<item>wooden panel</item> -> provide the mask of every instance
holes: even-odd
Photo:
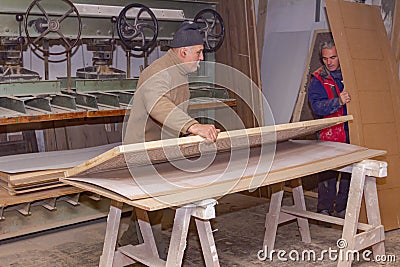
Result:
[[[17,188],[10,187],[5,183],[2,181],[0,181],[0,187],[1,187],[6,190],[9,194],[14,196],[17,195],[29,193],[56,188],[63,187],[66,185],[62,183],[57,181],[58,182],[48,183],[44,184],[35,186],[29,186]]]
[[[54,128],[50,129],[45,129],[43,130],[45,147],[46,151],[55,151],[57,150],[57,146],[55,130]]]
[[[118,145],[119,144],[111,144],[98,147],[84,149],[63,151],[59,151],[36,153],[32,153],[21,155],[15,155],[2,157],[0,163],[0,171],[10,173],[18,173],[32,171],[56,169],[73,167],[86,161],[91,158],[96,156]]]
[[[394,56],[388,40],[386,31],[378,8],[371,6],[337,0],[326,0],[327,11],[331,28],[339,54],[345,86],[352,96],[352,100],[348,105],[348,113],[354,115],[354,120],[349,124],[350,130],[350,139],[351,143],[375,149],[386,149],[388,153],[388,165],[400,165],[399,135],[400,131],[400,88]],[[389,212],[387,208],[382,208],[382,221],[394,221],[398,219],[396,214]],[[390,173],[388,179],[399,179],[399,173]],[[392,204],[384,200],[380,204],[381,208]],[[393,228],[391,224],[384,227],[388,230]],[[373,81],[367,84],[366,80]],[[400,227],[399,222],[395,228]],[[380,92],[375,94],[372,92]]]
[[[381,215],[381,219],[386,231],[389,230],[394,229],[399,227],[400,215],[400,209],[397,207],[400,207],[400,188],[395,188],[397,189],[379,190],[378,193],[379,203],[379,207]],[[387,215],[390,214],[390,216]]]
[[[55,170],[49,170],[41,171],[29,172],[14,174],[0,173],[0,176],[3,176],[8,183],[9,187],[15,188],[28,186],[51,182],[57,181],[60,177],[64,177],[64,172],[68,169],[59,169]]]
[[[400,4],[396,0],[395,6],[393,23],[391,41],[392,50],[395,57],[396,67],[396,69],[399,69],[400,53]]]
[[[365,64],[364,60],[353,59],[354,68],[354,72],[355,78],[357,82],[357,87],[359,92],[367,91],[376,92],[382,91],[387,92],[387,88],[389,88],[389,83],[387,79],[387,75],[386,73],[390,71],[387,65],[384,61],[380,60],[373,60],[369,61],[369,64]]]
[[[367,92],[359,92],[359,95],[358,95],[360,103],[375,103],[372,105],[363,105],[360,107],[361,113],[361,119],[363,124],[372,123],[395,123],[395,115],[392,104],[391,94],[388,92],[373,92],[369,91]]]
[[[157,198],[150,197],[132,201],[116,193],[101,187],[95,185],[77,181],[62,179],[63,182],[73,185],[79,188],[93,192],[127,204],[147,210],[156,210],[174,206],[179,206],[201,200],[220,197],[226,194],[227,187],[226,183],[217,183],[208,185],[206,188],[201,188],[182,190],[180,192],[158,196]],[[285,168],[270,172],[266,178],[264,174],[260,178],[264,178],[261,186],[269,185],[286,181],[315,173],[348,165],[357,162],[384,154],[384,151],[371,150],[362,149],[353,153],[345,153],[340,156],[323,160],[322,159],[295,167],[285,164]],[[252,184],[252,177],[244,177],[228,191],[232,193],[248,190]],[[349,145],[341,143],[330,143],[338,147],[344,147]],[[330,155],[330,148],[325,148],[325,156]],[[298,159],[307,157],[311,153],[305,153],[308,155],[299,156]],[[288,153],[282,157],[287,159]]]
[[[69,149],[79,149],[83,148],[99,146],[107,144],[108,142],[107,136],[104,124],[86,124],[84,125],[73,125],[66,127],[66,132],[68,143]]]
[[[118,145],[118,143],[104,146],[77,150],[59,151],[25,154],[2,157],[0,163],[0,179],[4,181],[3,186],[12,194],[17,194],[31,192],[61,186],[58,182],[59,178],[63,177],[66,170],[90,159]]]
[[[46,199],[65,195],[74,194],[82,192],[82,190],[74,187],[62,187],[60,188],[47,190],[45,191],[31,193],[27,194],[23,194],[18,196],[10,196],[6,190],[2,189],[0,189],[0,207],[10,206],[13,205],[30,202],[38,200]]]
[[[349,6],[347,3],[341,3],[340,7],[340,12],[336,15],[339,19],[341,13],[344,24],[349,28],[370,29],[375,29],[376,27],[375,21],[370,19],[370,13],[375,11],[373,10],[379,11],[378,7],[373,7],[368,5],[355,3],[351,3]],[[331,21],[331,16],[330,18],[328,13],[329,21]]]
[[[199,171],[188,171],[174,167],[179,164],[179,161],[173,163],[167,162],[159,164],[155,167],[157,175],[153,172],[146,169],[142,171],[136,170],[130,171],[126,168],[122,169],[76,177],[68,177],[67,180],[81,181],[97,185],[117,193],[131,200],[149,197],[154,197],[200,187],[206,187],[212,184],[225,183],[228,189],[234,186],[239,178],[248,178],[265,175],[270,170],[271,173],[286,169],[304,165],[310,165],[316,162],[334,158],[366,149],[358,146],[340,144],[333,142],[303,141],[292,141],[278,144],[275,156],[271,168],[260,168],[259,162],[260,158],[260,147],[251,148],[250,154],[247,158],[237,157],[232,158],[230,152],[218,153],[210,165]],[[132,177],[139,171],[140,176]]]
[[[387,151],[389,155],[399,155],[399,139],[398,141],[399,136],[393,130],[393,126],[390,122],[385,124],[367,124],[362,127],[364,133],[368,133],[364,138],[366,144],[368,144],[368,147],[374,149],[382,149]],[[392,164],[397,164],[396,162],[392,162]]]
[[[222,46],[216,53],[216,61],[235,68],[247,75],[259,88],[261,85],[260,70],[257,43],[254,8],[254,4],[253,0],[221,0],[217,6],[217,10],[223,18],[225,26],[225,40]],[[255,120],[252,112],[261,112],[261,110],[251,110],[244,100],[239,98],[235,95],[230,96],[237,99],[237,111],[246,128],[255,127],[261,124]],[[253,99],[251,90],[246,90],[243,93],[246,98],[251,101]],[[231,80],[234,81],[236,77],[232,75]]]
[[[267,14],[268,0],[259,1],[259,2],[257,14],[257,23],[256,27],[258,43],[258,47],[259,61],[261,62],[262,57],[262,53],[264,45],[264,41],[266,24]]]
[[[351,29],[346,28],[345,30],[348,40],[347,40],[352,58],[354,59],[373,60],[383,60],[383,53],[382,49],[385,49],[380,46],[378,42],[371,42],[376,36],[376,32],[371,30]]]
[[[56,147],[57,149],[55,150],[67,150],[69,149],[68,146],[67,138],[65,126],[66,126],[66,122],[64,121],[58,121],[54,122],[54,127]]]
[[[204,139],[198,136],[192,136],[183,138],[163,140],[144,143],[134,144],[117,147],[68,171],[67,176],[76,176],[77,174],[99,172],[110,169],[124,168],[127,165],[126,160],[131,165],[140,165],[166,161],[167,160],[166,153],[168,153],[168,159],[172,160],[200,155],[200,147],[203,151],[224,151],[251,146],[256,146],[262,143],[273,143],[277,141],[284,141],[289,139],[306,135],[335,124],[350,120],[353,116],[345,116],[333,118],[316,120],[255,128],[225,132],[220,133],[216,142],[211,144],[203,143]]]

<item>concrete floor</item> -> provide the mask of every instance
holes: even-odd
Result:
[[[0,267],[6,267],[13,266],[38,267],[86,266],[84,267],[98,266],[99,259],[102,249],[106,223],[105,219],[89,222],[31,235],[21,238],[16,238],[0,242]],[[336,266],[335,262],[325,255],[324,260],[308,261],[299,261],[291,260],[286,254],[287,261],[281,261],[276,256],[272,262],[268,260],[263,261],[257,258],[258,251],[261,249],[264,232],[264,224],[265,216],[268,206],[265,199],[251,197],[240,194],[234,194],[220,200],[217,206],[217,218],[211,222],[215,231],[214,235],[221,266],[293,266],[297,265],[304,266]],[[276,250],[284,250],[294,256],[296,251],[300,253],[306,250],[312,250],[319,256],[322,250],[337,249],[336,242],[341,236],[341,229],[335,226],[331,227],[310,223],[312,242],[309,244],[301,243],[296,223],[290,223],[279,227],[276,242]],[[204,266],[197,236],[195,231],[191,231],[184,260],[184,266]],[[384,266],[400,266],[400,230],[386,232],[386,255],[396,255],[397,262],[388,263]],[[352,266],[382,266],[376,263],[362,260]],[[306,198],[308,210],[315,210],[316,199]],[[290,204],[292,198],[285,196],[284,203]],[[122,226],[127,227],[128,217],[124,217]]]

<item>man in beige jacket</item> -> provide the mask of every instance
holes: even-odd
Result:
[[[209,124],[202,124],[188,115],[188,108],[190,95],[188,83],[188,74],[197,70],[200,61],[204,60],[203,51],[203,38],[198,29],[198,25],[191,22],[183,22],[175,34],[171,43],[169,51],[163,56],[155,61],[141,73],[138,83],[126,128],[124,139],[125,144],[138,143],[179,137],[185,135],[198,135],[215,142],[220,130]],[[157,243],[160,256],[165,259],[167,246],[165,238],[161,238],[160,223],[162,222],[163,227],[172,225],[174,213],[171,209],[149,213],[150,221],[152,225]],[[136,228],[136,217],[134,211],[128,228],[118,241],[120,245],[138,243]]]
[[[200,61],[204,59],[203,54],[203,38],[198,29],[198,25],[194,23],[184,22],[175,34],[169,50],[165,55],[155,61],[141,73],[135,94],[130,114],[127,125],[127,133],[124,138],[125,144],[173,138],[188,134],[198,135],[215,142],[219,131],[214,125],[200,123],[188,115],[188,107],[190,94],[188,83],[188,74],[197,70]]]

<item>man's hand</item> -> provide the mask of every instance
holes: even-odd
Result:
[[[343,105],[344,105],[350,102],[351,101],[351,97],[349,93],[347,91],[343,91],[340,95],[339,100],[340,100],[340,104]]]
[[[220,131],[220,129],[216,129],[214,125],[208,124],[201,124],[195,123],[197,124],[194,124],[188,128],[188,132],[191,134],[198,135],[207,139],[214,142],[216,141],[218,134]]]

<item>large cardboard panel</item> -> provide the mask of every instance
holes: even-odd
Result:
[[[398,135],[393,131],[393,127],[392,123],[386,123],[384,124],[367,124],[363,125],[363,131],[369,134],[365,134],[365,144],[367,144],[369,148],[386,150],[388,152],[387,156],[395,155],[399,155],[399,148]],[[392,164],[399,165],[394,162]]]
[[[359,92],[370,91],[375,92],[379,92],[383,91],[387,92],[387,88],[389,88],[389,83],[387,79],[386,74],[389,70],[387,65],[384,61],[380,60],[372,60],[366,65],[364,60],[353,59],[353,61],[355,78],[357,81],[358,88],[357,88]]]
[[[361,111],[361,119],[363,124],[373,123],[377,123],[381,124],[386,123],[395,123],[395,113],[391,104],[392,103],[391,96],[390,92],[373,92],[369,91],[367,92],[359,92],[359,99],[361,103],[374,103],[374,105],[368,105],[370,106],[363,105],[360,107]]]
[[[348,112],[354,116],[354,120],[349,124],[350,130],[350,139],[351,143],[370,148],[388,150],[388,155],[380,159],[386,160],[389,166],[396,166],[400,165],[399,135],[400,131],[400,89],[394,57],[381,16],[380,10],[373,6],[339,0],[326,0],[327,12],[331,28],[339,54],[345,87],[352,96],[352,100],[348,105]],[[394,187],[394,189],[380,190],[380,197],[385,196],[380,200],[381,214],[386,230],[400,227],[397,212],[393,212],[392,208],[397,207],[400,197],[396,182],[400,173],[396,171],[390,171],[387,180],[389,184],[382,187]]]
[[[399,227],[400,215],[400,209],[398,208],[400,205],[400,188],[395,188],[397,189],[379,190],[378,192],[379,204],[381,216],[382,223],[386,229],[384,230],[389,230],[394,229]]]
[[[367,42],[376,38],[376,31],[366,30],[361,29],[357,28],[346,28],[345,31],[348,40],[347,40],[352,58],[356,59],[369,60],[383,60],[384,58],[382,48],[378,42]]]

